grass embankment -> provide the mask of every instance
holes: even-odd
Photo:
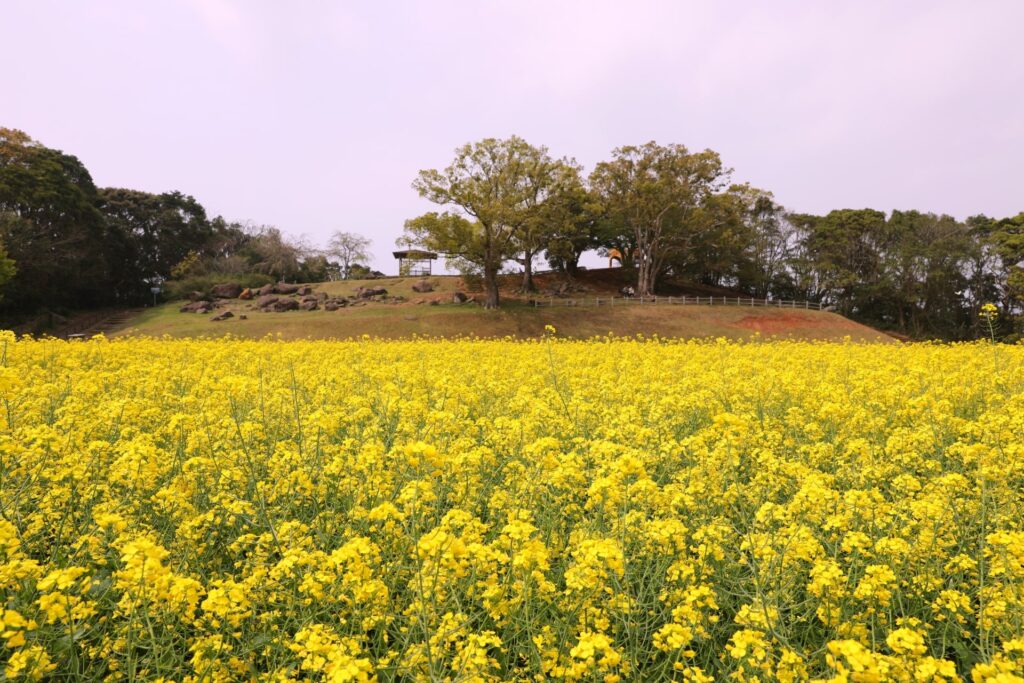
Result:
[[[258,311],[251,301],[231,300],[222,303],[236,316],[221,322],[211,322],[209,314],[179,313],[180,302],[173,302],[147,310],[113,334],[185,337],[232,335],[253,339],[275,334],[287,339],[357,337],[365,334],[382,338],[405,338],[417,335],[444,337],[472,336],[487,337],[535,337],[542,334],[546,325],[554,325],[562,336],[582,338],[611,334],[618,336],[642,335],[687,338],[721,337],[744,340],[756,336],[807,340],[838,340],[847,337],[857,341],[892,341],[886,335],[832,313],[795,309],[755,308],[731,306],[655,305],[552,307],[535,308],[522,299],[506,298],[500,310],[489,311],[476,304],[452,304],[452,294],[463,285],[458,277],[437,276],[430,279],[435,285],[435,292],[422,294],[411,291],[416,278],[391,278],[369,281],[327,282],[314,287],[332,296],[353,294],[359,286],[385,287],[391,295],[407,298],[403,303],[374,302],[333,311],[294,311],[279,313]],[[611,294],[600,288],[574,295],[581,300]]]

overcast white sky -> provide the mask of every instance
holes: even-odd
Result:
[[[484,137],[517,134],[559,156],[572,155],[589,169],[617,146],[654,140],[719,151],[737,179],[771,190],[782,204],[799,211],[824,212],[834,208],[921,209],[965,217],[976,213],[1003,216],[1024,211],[1024,3],[1016,0],[804,2],[564,1],[261,2],[252,0],[65,0],[4,0],[2,11],[0,125],[22,129],[37,140],[81,157],[99,186],[123,186],[157,192],[176,189],[199,198],[211,214],[272,224],[320,243],[338,228],[371,236],[378,269],[394,271],[391,251],[406,219],[432,208],[409,187],[419,169],[447,165],[456,146]]]

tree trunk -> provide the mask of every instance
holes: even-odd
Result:
[[[579,273],[579,268],[578,264],[579,256],[577,253],[574,258],[567,259],[564,263],[564,270],[567,276],[571,279],[577,278]]]
[[[484,283],[486,295],[485,308],[492,309],[498,308],[500,303],[498,287],[498,268],[491,266],[485,266],[484,271]]]
[[[522,290],[524,292],[536,292],[536,287],[533,278],[532,264],[533,254],[526,254],[522,262],[524,267]]]
[[[637,295],[641,297],[649,296],[653,294],[654,278],[655,274],[654,265],[648,254],[644,252],[638,253],[637,266],[638,281],[637,288]]]

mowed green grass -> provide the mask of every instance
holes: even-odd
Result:
[[[462,285],[456,277],[435,277],[436,291],[423,295],[410,290],[417,278],[393,278],[362,282],[336,282],[314,285],[331,295],[351,294],[360,286],[383,286],[392,294],[407,297],[406,303],[374,303],[331,311],[261,312],[250,307],[252,302],[233,300],[225,304],[236,316],[221,322],[211,322],[212,314],[179,313],[180,301],[148,309],[113,335],[200,337],[229,335],[258,339],[269,335],[289,339],[343,339],[366,335],[382,338],[408,338],[415,335],[452,338],[461,336],[530,338],[543,335],[546,324],[555,326],[560,336],[582,338],[606,335],[627,336],[637,335],[685,338],[722,337],[732,339],[768,338],[873,341],[893,341],[886,335],[833,313],[794,309],[758,308],[714,305],[643,305],[534,307],[521,300],[506,299],[499,310],[489,311],[476,304],[452,304],[450,295]],[[434,306],[425,303],[435,298],[443,302]],[[578,296],[592,300],[594,293]]]

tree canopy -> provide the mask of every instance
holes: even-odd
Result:
[[[450,210],[442,213],[431,213],[406,222],[407,242],[453,255],[461,264],[480,270],[486,292],[486,307],[493,308],[499,306],[498,275],[505,261],[520,258],[526,272],[524,287],[531,288],[532,259],[544,248],[547,223],[540,219],[546,203],[554,196],[572,186],[574,163],[568,160],[553,161],[545,147],[535,147],[518,137],[514,136],[504,140],[489,138],[458,148],[453,162],[443,170],[431,169],[421,171],[412,185],[423,198]]]
[[[718,225],[719,214],[709,209],[712,197],[720,189],[728,174],[717,153],[709,150],[691,154],[685,146],[677,144],[664,146],[649,142],[641,146],[625,146],[613,150],[611,160],[598,163],[590,177],[591,186],[602,198],[608,213],[625,232],[620,239],[630,252],[637,271],[637,293],[642,296],[653,294],[658,275],[670,258],[685,257],[697,241]]]
[[[353,272],[353,266],[366,262],[370,259],[369,250],[371,239],[356,233],[341,231],[336,231],[330,238],[325,254],[334,257],[340,266],[339,273],[343,279],[349,279]]]
[[[14,302],[27,307],[38,306],[53,300],[66,300],[82,306],[95,305],[104,299],[103,285],[112,265],[103,250],[109,240],[106,225],[97,206],[98,193],[89,173],[77,158],[43,146],[20,131],[0,128],[0,238],[6,245],[10,258],[17,264],[17,272],[7,287],[6,303]]]

